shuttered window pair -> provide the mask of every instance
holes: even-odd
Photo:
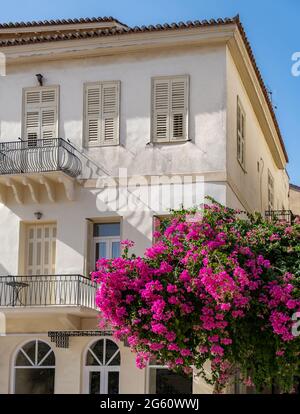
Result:
[[[59,87],[42,87],[38,88],[24,89],[24,113],[23,136],[28,142],[28,145],[33,147],[37,145],[37,140],[41,139],[45,140],[44,145],[53,138],[58,138],[58,105]]]
[[[113,82],[104,82],[90,83],[86,84],[84,93],[85,97],[85,115],[84,119],[85,125],[85,142],[86,146],[94,146],[119,145],[119,107],[120,85],[120,81],[115,81]]]
[[[162,77],[152,79],[152,141],[157,143],[164,142],[175,142],[188,140],[188,76],[175,76],[173,77]]]
[[[188,136],[188,76],[176,76],[172,77],[162,77],[152,79],[152,141],[157,143],[164,142],[173,142],[187,140]],[[90,83],[85,85],[85,144],[88,146],[94,146],[117,145],[119,142],[119,110],[120,82],[99,82],[97,83]]]

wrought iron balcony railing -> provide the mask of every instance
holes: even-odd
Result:
[[[39,139],[28,141],[0,142],[0,174],[11,174],[34,173],[46,172],[61,171],[72,177],[77,177],[81,172],[81,161],[75,154],[76,150],[70,143],[60,138],[51,138],[47,139]]]
[[[0,307],[34,307],[57,306],[81,306],[93,309],[96,309],[95,300],[96,284],[90,279],[80,275],[33,275],[29,276],[0,276]]]
[[[273,221],[277,222],[280,221],[285,221],[290,224],[293,223],[293,222],[295,218],[291,210],[267,210],[269,211],[265,211],[265,217],[270,220]]]

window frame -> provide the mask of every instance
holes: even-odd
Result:
[[[150,121],[150,143],[157,145],[162,144],[162,145],[166,144],[170,145],[171,144],[184,143],[190,141],[189,134],[189,123],[190,101],[190,78],[189,74],[184,74],[180,75],[173,75],[155,76],[151,78],[151,97],[150,108],[151,112]],[[172,139],[171,129],[173,122],[170,116],[172,112],[171,105],[170,106],[171,98],[171,90],[169,90],[169,94],[168,99],[169,103],[168,114],[168,123],[167,127],[168,133],[168,137],[165,139],[157,140],[157,136],[155,134],[155,102],[155,81],[170,81],[181,78],[184,79],[186,87],[185,92],[185,99],[186,111],[184,120],[185,124],[184,131],[185,137],[180,139]]]
[[[150,370],[153,369],[157,370],[158,369],[164,369],[168,371],[172,371],[165,365],[149,363],[148,364],[146,368],[147,372],[146,373],[146,394],[150,394]],[[193,391],[193,372],[191,380],[192,382],[192,393]]]
[[[96,243],[103,242],[104,242],[108,243],[110,252],[111,254],[112,244],[113,242],[117,242],[121,243],[122,238],[122,221],[117,220],[113,220],[113,217],[111,220],[107,220],[103,221],[101,219],[99,220],[94,220],[90,223],[92,224],[91,229],[92,233],[89,235],[90,239],[91,252],[86,251],[88,252],[86,253],[90,255],[89,260],[91,260],[91,267],[95,266],[96,262],[99,258],[96,259]],[[98,225],[96,224],[119,224],[120,228],[120,232],[119,236],[94,236],[93,229],[94,229],[94,225]],[[120,253],[121,251],[121,244],[120,245]],[[92,271],[91,272],[95,271],[95,267]]]
[[[121,350],[119,344],[110,337],[103,336],[93,340],[87,345],[83,354],[83,383],[82,390],[84,394],[89,394],[89,372],[100,372],[100,376],[102,383],[100,383],[100,389],[105,389],[106,392],[98,395],[108,395],[107,391],[108,379],[108,372],[119,372],[119,395],[120,393],[120,389],[121,383],[120,376],[122,360]],[[114,355],[110,359],[108,362],[111,362],[118,353],[120,356],[120,364],[118,365],[101,364],[97,365],[87,365],[86,361],[88,353],[91,347],[99,341],[104,340],[104,348],[106,351],[106,342],[111,341],[117,345],[118,349]],[[105,362],[105,355],[103,351],[103,357]],[[104,380],[102,381],[103,376]]]
[[[10,385],[11,393],[15,395],[16,377],[16,370],[21,368],[22,369],[54,369],[54,382],[53,387],[54,391],[53,394],[55,394],[56,374],[56,356],[53,347],[46,341],[39,338],[30,338],[19,344],[15,350],[12,358],[11,369],[11,381]],[[55,361],[54,365],[48,366],[39,365],[33,364],[35,365],[21,366],[17,366],[16,363],[17,358],[20,352],[22,352],[23,347],[30,342],[35,342],[37,347],[38,342],[41,342],[45,344],[49,347],[49,352],[41,359],[40,363],[47,358],[47,356],[53,351]],[[35,351],[36,355],[38,353]]]

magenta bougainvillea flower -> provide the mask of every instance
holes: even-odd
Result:
[[[293,377],[299,373],[300,337],[293,333],[293,314],[300,311],[300,226],[297,222],[292,225],[283,222],[273,223],[266,221],[258,215],[245,217],[241,212],[229,209],[211,200],[211,204],[204,205],[201,209],[173,211],[168,218],[162,221],[156,234],[157,242],[146,250],[144,257],[130,256],[129,250],[134,244],[127,240],[122,243],[123,253],[122,257],[110,260],[102,259],[98,261],[98,270],[91,275],[99,284],[96,300],[100,313],[101,326],[111,326],[117,339],[125,340],[136,354],[137,367],[144,368],[152,357],[174,370],[190,373],[192,367],[219,391],[227,384],[238,369],[245,384],[253,384],[259,389],[274,384],[286,391],[291,391],[293,384]],[[211,375],[207,375],[203,365],[208,359],[211,364]]]

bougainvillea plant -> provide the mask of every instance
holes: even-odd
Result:
[[[270,222],[258,215],[246,215],[241,212],[227,208],[210,199],[209,203],[198,209],[174,211],[162,222],[161,231],[155,233],[156,244],[146,250],[143,258],[128,254],[133,245],[132,241],[124,241],[122,257],[110,260],[102,259],[98,261],[98,269],[92,276],[99,284],[96,300],[100,313],[101,326],[112,326],[115,337],[126,341],[136,355],[137,366],[141,368],[146,366],[151,357],[172,369],[190,374],[193,366],[219,393],[231,380],[234,372],[238,372],[244,382],[248,385],[254,385],[258,391],[274,386],[284,392],[291,392],[295,378],[300,375],[300,337],[295,329],[295,314],[300,311],[300,225],[297,221],[291,225],[285,222]],[[204,367],[205,361],[210,361],[212,371],[208,374]]]

